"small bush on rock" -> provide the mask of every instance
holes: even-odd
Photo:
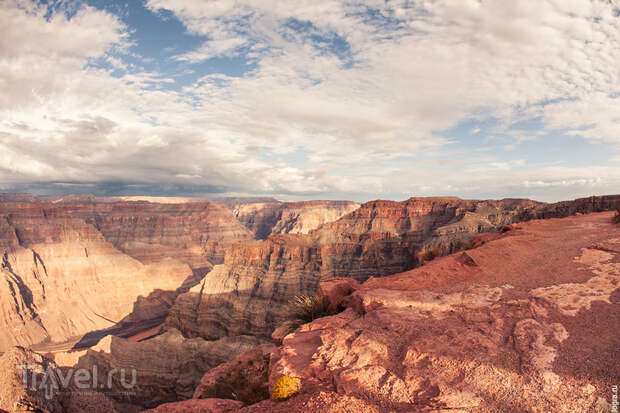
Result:
[[[286,400],[300,391],[301,387],[301,379],[285,375],[277,380],[274,386],[272,396],[272,400],[277,401],[282,401]]]
[[[325,297],[300,295],[295,297],[290,301],[291,309],[289,315],[289,328],[291,332],[295,330],[302,325],[311,322],[316,319],[327,316],[332,314],[329,308],[329,300]]]
[[[441,247],[436,245],[432,246],[430,246],[426,248],[419,253],[419,257],[420,263],[422,266],[424,263],[432,261],[434,259],[443,255],[443,251]]]

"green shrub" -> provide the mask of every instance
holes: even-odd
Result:
[[[325,297],[298,295],[293,298],[290,302],[289,323],[289,328],[291,332],[295,330],[302,325],[311,322],[316,319],[330,315],[333,313],[329,310],[329,300]]]

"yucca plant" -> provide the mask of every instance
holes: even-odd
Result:
[[[290,302],[289,321],[289,330],[292,332],[302,325],[313,321],[318,318],[324,317],[332,314],[329,309],[329,303],[328,298],[324,297],[301,295],[297,295]]]

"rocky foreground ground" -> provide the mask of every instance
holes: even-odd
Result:
[[[286,336],[279,347],[262,346],[207,374],[191,400],[159,406],[155,412],[392,412],[611,412],[612,386],[620,384],[620,226],[612,223],[613,213],[597,213],[582,216],[534,221],[510,226],[499,233],[483,235],[476,240],[472,249],[435,260],[417,269],[392,276],[371,279],[360,285],[349,279],[322,281],[321,290],[333,304],[346,308],[340,313],[319,319]],[[238,401],[202,398],[218,374],[246,370],[249,358],[263,369],[262,374],[250,373],[250,380],[265,380],[270,389],[282,375],[300,378],[302,385],[299,393],[282,402],[267,400],[248,406]]]

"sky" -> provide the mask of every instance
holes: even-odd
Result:
[[[90,193],[100,195],[203,196],[274,196],[280,200],[329,199],[372,200],[447,195],[471,199],[519,197],[550,201],[620,192],[620,5],[614,0],[368,0],[364,2],[343,0],[62,0],[56,1],[0,0],[0,192],[28,192],[40,194]]]

